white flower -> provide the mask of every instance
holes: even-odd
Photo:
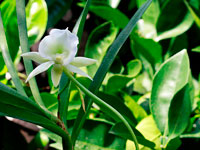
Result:
[[[40,65],[33,70],[29,75],[26,81],[26,82],[30,80],[30,79],[38,74],[47,70],[52,66],[51,75],[52,80],[55,87],[58,86],[63,71],[63,67],[67,68],[70,72],[73,72],[89,78],[91,79],[87,74],[78,68],[76,67],[81,67],[90,65],[95,63],[97,61],[96,60],[88,58],[82,57],[75,57],[75,56],[77,52],[77,46],[79,42],[77,36],[69,31],[68,29],[62,30],[56,29],[54,29],[50,31],[50,35],[47,36],[40,42],[39,47],[39,52],[31,52],[25,53],[21,55],[25,58],[30,59],[40,64]]]

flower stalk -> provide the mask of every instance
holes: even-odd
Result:
[[[101,107],[107,108],[115,114],[124,124],[127,128],[130,133],[135,144],[136,150],[139,150],[139,145],[136,137],[130,125],[129,124],[119,112],[111,106],[103,101],[103,100],[98,97],[91,92],[75,79],[73,75],[65,68],[63,68],[64,73],[65,73],[72,82],[77,86],[86,94],[91,98],[93,99],[93,101]]]

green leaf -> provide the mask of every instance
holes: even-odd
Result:
[[[127,25],[121,32],[117,38],[113,43],[109,50],[106,54],[94,78],[92,83],[90,85],[89,90],[95,94],[101,85],[105,76],[114,60],[120,49],[128,37],[131,33],[137,22],[146,10],[150,4],[151,2],[151,0],[150,0],[142,6],[135,14],[131,19]],[[90,107],[91,109],[92,104],[92,100],[87,100],[90,98],[86,97],[85,100],[85,104],[87,112],[85,113],[81,108],[80,110],[74,126],[74,129],[72,133],[72,141],[77,138],[79,132],[85,121],[86,117],[88,114]]]
[[[102,6],[96,5],[91,5],[89,11],[90,11],[95,14],[95,15],[100,17],[108,21],[112,21],[114,24],[116,26],[120,28],[124,28],[127,24],[129,21],[128,17],[120,11],[117,9],[112,8],[112,7],[101,5]],[[79,4],[79,5],[83,7],[83,4]]]
[[[168,134],[169,138],[168,140],[175,138],[183,133],[186,128],[187,127],[189,122],[192,105],[191,102],[192,102],[191,98],[193,98],[190,94],[190,90],[191,90],[189,85],[187,83],[181,90],[177,92],[175,96],[173,98],[171,102],[168,116]]]
[[[137,130],[148,140],[155,143],[155,145],[154,149],[159,150],[161,149],[161,145],[160,140],[161,134],[156,125],[154,121],[152,116],[151,115],[147,117],[142,120],[136,127]],[[131,150],[132,147],[134,143],[133,142],[128,140],[126,144],[126,150]],[[150,148],[147,147],[142,145],[140,145],[140,149],[142,150],[146,150]]]
[[[35,43],[40,40],[40,39],[43,35],[46,29],[48,13],[47,10],[47,6],[45,0],[29,0],[29,1],[26,7],[26,10],[27,26],[29,40],[29,44],[30,46],[34,44]]]
[[[119,98],[115,96],[109,94],[105,94],[105,93],[100,92],[96,95],[99,97],[105,101],[105,102],[109,104],[113,107],[116,108],[117,111],[125,117],[132,126],[134,126],[138,123],[137,122],[134,116],[133,115],[133,114],[124,103],[124,101],[123,101]]]
[[[5,63],[6,63],[8,70],[11,75],[13,81],[15,85],[15,86],[20,93],[25,96],[26,96],[26,94],[24,90],[20,80],[17,74],[17,72],[13,63],[9,52],[7,43],[6,36],[4,29],[1,15],[1,10],[0,12],[0,28],[1,32],[0,36],[0,40],[1,46],[0,44],[0,49],[2,52],[3,58]],[[1,63],[3,64],[2,61]]]
[[[136,58],[137,58],[141,60],[144,66],[144,67],[148,72],[151,78],[153,75],[153,73],[157,65],[161,62],[162,58],[162,48],[160,44],[158,43],[157,43],[151,39],[146,39],[138,36],[138,35],[135,34],[131,36],[131,48],[132,52]]]
[[[124,149],[125,145],[125,140],[119,137],[112,134],[109,134],[109,131],[111,127],[111,125],[103,122],[90,120],[87,120],[80,133],[77,141],[76,142],[75,149],[80,150],[86,149],[90,150],[94,150],[98,149],[103,150],[119,150]],[[55,134],[44,129],[41,132],[46,134],[49,138],[56,142],[49,145],[57,149],[62,149],[61,146],[61,138]],[[73,127],[73,125],[72,127],[74,121],[73,120],[68,122],[69,126],[69,131],[71,131]]]
[[[18,52],[19,46],[19,42],[18,31],[17,24],[16,7],[16,1],[14,0],[5,0],[1,5],[2,18],[4,26],[4,29],[6,34],[6,38],[8,43],[8,47],[12,60],[14,60]]]
[[[88,41],[85,50],[85,57],[92,58],[98,61],[96,63],[92,65],[87,67],[87,71],[89,75],[89,76],[93,77],[101,63],[108,49],[115,39],[117,35],[118,31],[118,28],[114,26],[111,22],[106,22],[94,29],[91,33],[88,39]]]
[[[200,52],[200,46],[198,46],[194,48],[191,50],[194,52]]]
[[[162,134],[164,133],[166,128],[168,117],[169,108],[171,103],[172,99],[176,93],[178,91],[181,89],[188,83],[190,71],[189,64],[189,59],[186,50],[183,50],[178,53],[170,58],[165,62],[162,64],[160,68],[155,75],[153,80],[153,84],[150,103],[151,113],[152,111],[153,116],[158,127]]]
[[[130,135],[128,131],[125,126],[121,123],[117,123],[110,129],[109,133],[119,136],[123,138],[131,140],[129,139],[131,139]],[[133,128],[132,128],[134,132],[135,133],[139,143],[145,146],[152,148],[154,148],[155,144],[154,143],[149,141],[146,139],[145,138],[137,129]]]
[[[184,2],[186,6],[191,14],[195,22],[200,29],[200,20],[199,13],[198,15],[195,11],[195,8],[194,8],[191,6],[190,5],[186,0],[184,0]],[[196,2],[198,3],[198,1]],[[198,5],[199,4],[197,4],[197,5]],[[198,10],[196,10],[196,11],[197,11]]]
[[[126,106],[130,109],[137,120],[139,122],[146,117],[147,117],[147,114],[145,110],[138,104],[137,103],[132,97],[125,93],[122,93],[124,101],[125,101]]]
[[[47,5],[48,9],[48,14],[49,14],[48,18],[47,29],[55,26],[58,22],[65,14],[67,10],[71,7],[72,0],[46,0]]]
[[[159,0],[153,0],[152,3],[142,17],[145,23],[149,23],[153,25],[155,25],[157,23],[157,19],[158,19],[160,13],[160,9]],[[139,7],[141,7],[144,2],[148,1],[146,0],[136,0],[138,8]]]
[[[171,0],[167,0],[163,6],[161,13],[158,19],[157,24],[158,37],[155,38],[156,41],[160,41],[160,40],[178,36],[179,35],[187,31],[192,25],[194,21],[194,20],[192,17],[192,16],[185,6],[182,0],[175,0],[177,1]],[[173,10],[177,10],[178,7],[179,9],[180,10],[176,11]]]
[[[17,19],[19,34],[20,43],[21,47],[22,53],[25,53],[30,51],[29,47],[27,31],[26,19],[25,8],[25,1],[23,0],[18,0],[17,4],[16,2]],[[31,91],[36,102],[37,103],[41,106],[45,108],[41,98],[37,84],[34,77],[29,81],[30,85]],[[33,66],[31,60],[23,59],[24,60],[24,64],[27,75],[28,75],[32,72],[33,68]]]
[[[142,65],[140,60],[138,59],[134,59],[136,60],[132,60],[128,62],[127,67],[128,75],[134,77],[138,75],[142,69]]]
[[[144,72],[142,73],[136,77],[134,84],[133,91],[137,92],[141,94],[146,94],[146,93],[151,91],[152,87],[152,81],[149,76],[147,72]]]

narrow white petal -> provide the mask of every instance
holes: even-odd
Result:
[[[45,71],[55,63],[53,61],[49,61],[44,63],[43,63],[36,67],[29,75],[26,81],[27,82],[32,78],[37,75],[40,74],[40,73]]]
[[[27,59],[30,59],[40,64],[48,61],[49,60],[41,56],[40,55],[38,52],[28,52],[26,53],[21,54],[21,56]]]
[[[92,78],[87,74],[80,69],[72,65],[66,65],[68,66],[64,66],[71,72],[73,72],[81,75],[87,77],[92,80]]]
[[[72,65],[78,67],[82,67],[86,66],[91,65],[97,62],[95,59],[88,58],[84,57],[75,57],[72,62],[69,63]]]
[[[62,73],[62,66],[59,66],[55,64],[52,69],[51,72],[51,78],[54,86],[57,87],[60,81]]]

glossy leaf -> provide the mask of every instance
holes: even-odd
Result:
[[[151,0],[150,0],[141,7],[140,8],[131,19],[127,25],[122,31],[117,38],[113,43],[109,50],[105,56],[94,78],[92,83],[90,85],[89,90],[94,93],[96,93],[103,81],[105,76],[114,60],[120,49],[128,37],[131,33],[137,22],[146,10],[151,3]],[[77,137],[80,130],[83,125],[87,115],[92,105],[92,100],[87,100],[90,98],[86,97],[85,99],[86,113],[81,109],[80,110],[74,126],[74,129],[72,133],[72,140],[77,138],[75,137]]]
[[[137,130],[148,140],[155,143],[155,145],[154,149],[159,150],[161,150],[161,145],[160,140],[161,134],[154,121],[152,116],[151,115],[147,117],[142,120],[136,127]],[[131,150],[132,145],[133,147],[133,142],[128,140],[126,146],[126,150]],[[147,147],[142,145],[140,145],[140,149],[142,150],[146,150],[150,148]]]
[[[96,95],[98,95],[98,97],[102,98],[105,102],[109,104],[115,108],[116,108],[117,111],[121,113],[119,114],[122,114],[131,125],[134,126],[138,123],[137,122],[131,111],[124,103],[121,99],[115,96],[109,94],[105,94],[105,93],[100,92]]]
[[[114,26],[110,21],[99,26],[93,30],[88,39],[88,40],[85,51],[85,57],[92,58],[98,61],[96,63],[92,65],[87,67],[88,74],[92,77],[93,77],[101,63],[109,47],[115,39],[117,35],[118,31],[118,28]]]
[[[190,13],[187,9],[182,0],[177,0],[175,1],[171,0],[167,0],[163,6],[161,13],[158,19],[157,24],[158,37],[154,39],[157,41],[168,38],[175,37],[187,31],[192,25],[194,21],[191,14]],[[173,11],[177,9],[178,7],[179,9],[179,11]],[[168,19],[169,18],[171,19]]]
[[[178,91],[184,87],[188,82],[190,72],[189,65],[189,59],[186,50],[182,50],[182,51],[173,56],[163,63],[160,68],[157,72],[154,77],[150,104],[151,111],[158,127],[162,134],[164,133],[166,128],[168,117],[169,108],[171,103],[172,99],[176,93]]]
[[[109,133],[108,132],[111,127],[111,125],[100,121],[87,120],[80,133],[75,146],[75,149],[80,150],[85,149],[92,150],[96,149],[107,150],[120,150],[125,148],[125,140],[119,137]],[[53,143],[49,145],[57,149],[62,149],[61,146],[61,138],[53,133],[43,129],[41,132],[46,134],[51,139],[56,143]],[[70,131],[72,130],[72,126],[73,120],[68,122]]]
[[[110,129],[109,133],[120,136],[120,137],[125,138],[130,140],[131,138],[129,133],[126,129],[122,123],[117,123]],[[146,139],[145,138],[138,130],[133,128],[134,133],[135,133],[139,143],[142,145],[152,148],[154,148],[155,144],[154,143],[149,141]]]
[[[194,98],[190,96],[191,90],[190,86],[187,83],[181,90],[177,92],[175,96],[173,98],[170,107],[169,111],[168,126],[168,131],[169,139],[172,139],[182,134],[188,125],[192,106],[191,102],[192,102],[191,98]]]
[[[108,21],[112,21],[116,27],[123,28],[124,28],[129,21],[128,17],[119,10],[117,9],[115,9],[111,7],[102,5],[103,6],[95,5],[91,5],[89,10],[97,16],[98,16]],[[83,4],[78,4],[81,6],[83,6]]]
[[[47,6],[45,0],[29,0],[29,1],[26,7],[26,10],[27,26],[29,40],[29,44],[30,46],[34,44],[35,43],[40,40],[40,39],[43,35],[46,29],[48,13],[47,10]]]
[[[144,66],[144,67],[151,77],[153,76],[153,73],[155,69],[156,65],[160,63],[162,59],[162,48],[160,44],[155,42],[151,39],[147,39],[140,37],[136,34],[131,36],[131,48],[132,52],[136,58],[140,59],[142,62]]]
[[[138,104],[137,103],[132,97],[125,93],[122,94],[122,95],[126,105],[131,111],[137,120],[139,122],[146,117],[147,117],[147,114],[145,110]]]

